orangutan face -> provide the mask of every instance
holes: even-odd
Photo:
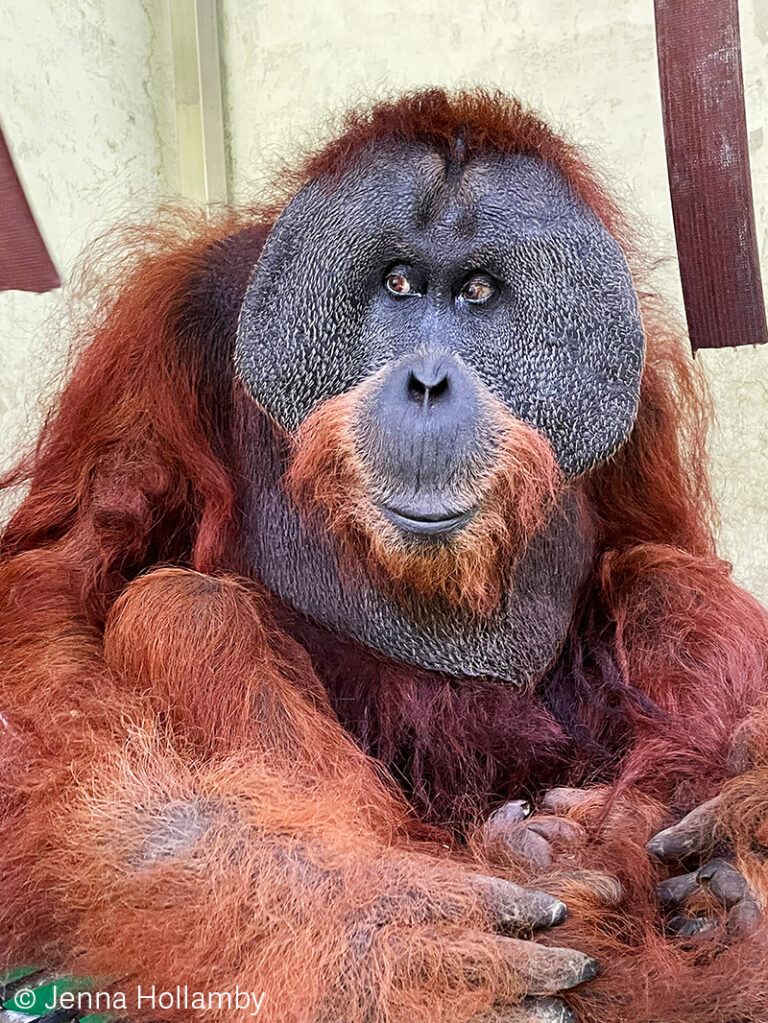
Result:
[[[237,351],[238,371],[258,406],[295,439],[295,457],[286,483],[305,515],[319,509],[345,548],[395,585],[483,610],[497,603],[508,568],[547,519],[561,482],[586,471],[614,453],[630,432],[636,411],[643,360],[643,335],[630,276],[619,246],[557,171],[533,156],[487,156],[469,161],[447,160],[422,145],[385,143],[366,151],[339,181],[315,179],[296,196],[276,223],[254,274],[241,314]]]

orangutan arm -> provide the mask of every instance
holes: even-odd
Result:
[[[546,999],[514,1008],[522,994],[547,996],[593,975],[594,964],[578,951],[552,949],[506,936],[558,921],[560,902],[473,872],[408,840],[405,811],[328,712],[312,683],[273,636],[257,594],[232,581],[169,569],[140,578],[118,599],[101,637],[78,616],[74,592],[52,591],[54,568],[23,555],[5,569],[7,634],[24,637],[5,646],[6,685],[3,697],[9,771],[3,847],[5,953],[16,961],[45,958],[53,967],[112,980],[124,990],[146,987],[264,991],[262,1020],[464,1020],[495,1003],[509,1004],[498,1019],[556,1019],[563,1005]],[[21,627],[34,597],[37,620],[49,623],[43,635]],[[234,1018],[226,1009],[205,1019]]]

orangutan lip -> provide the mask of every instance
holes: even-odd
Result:
[[[392,508],[380,502],[378,506],[389,521],[404,531],[413,534],[428,536],[442,535],[464,527],[475,512],[474,508],[446,516],[435,514],[418,514]]]

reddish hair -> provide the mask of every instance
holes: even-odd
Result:
[[[64,546],[82,578],[84,604],[99,623],[127,581],[150,566],[167,561],[201,570],[243,570],[239,554],[239,440],[232,379],[232,350],[238,307],[269,227],[246,215],[229,214],[203,223],[187,215],[173,215],[150,228],[128,231],[133,251],[120,249],[92,318],[79,330],[84,349],[34,451],[5,479],[5,486],[29,480],[29,492],[3,534],[0,558],[6,560],[23,551]],[[353,156],[378,139],[414,139],[451,151],[460,133],[467,160],[480,151],[533,153],[557,166],[623,244],[638,288],[647,340],[647,356],[637,420],[628,441],[617,454],[583,480],[597,527],[597,560],[591,598],[604,606],[626,681],[655,691],[664,705],[699,691],[701,677],[712,677],[711,699],[729,699],[738,682],[729,676],[736,664],[751,693],[761,682],[767,619],[759,605],[729,581],[729,566],[716,556],[712,527],[713,509],[706,467],[706,434],[711,413],[706,388],[682,338],[657,298],[645,289],[623,216],[576,150],[517,102],[480,91],[453,95],[431,89],[348,116],[343,133],[323,150],[307,158],[292,179],[295,188],[310,175],[338,173]],[[647,637],[638,622],[680,621],[678,607],[686,607],[686,633],[702,659],[688,675],[656,623]],[[695,603],[688,597],[694,568],[700,593]],[[667,679],[674,665],[675,682],[654,687],[652,679]]]
[[[101,280],[87,268],[83,278],[93,312],[76,329],[79,355],[68,382],[43,427],[34,449],[0,483],[3,488],[29,483],[28,493],[4,530],[0,546],[0,561],[29,550],[65,547],[84,576],[83,602],[102,620],[110,604],[133,575],[154,564],[173,561],[202,571],[237,567],[238,538],[234,523],[238,482],[231,359],[234,323],[245,286],[269,228],[230,213],[210,222],[175,210],[148,228],[128,228],[113,240],[106,255],[112,257]]]
[[[499,91],[474,90],[448,93],[441,89],[429,89],[405,94],[392,101],[348,113],[336,128],[336,137],[320,151],[309,155],[286,179],[293,188],[321,174],[336,178],[342,174],[354,157],[369,146],[382,141],[418,142],[436,150],[447,159],[464,163],[483,153],[517,154],[536,156],[555,166],[571,184],[577,193],[598,215],[618,239],[628,234],[624,216],[577,148],[559,135],[530,109]]]
[[[78,532],[83,546],[80,557],[91,566],[92,595],[120,592],[121,580],[160,560],[182,562],[202,570],[236,565],[237,438],[233,435],[231,357],[236,309],[269,227],[232,213],[201,224],[199,218],[176,213],[145,229],[130,229],[120,238],[93,316],[78,328],[81,356],[33,451],[2,481],[5,487],[29,481],[30,491],[2,535],[2,557],[46,545]],[[605,547],[621,549],[642,542],[662,543],[700,554],[712,554],[711,507],[704,461],[704,437],[709,411],[703,385],[679,338],[669,331],[651,296],[642,296],[649,351],[638,420],[630,440],[617,456],[590,476],[592,497],[602,523]],[[575,149],[519,103],[498,93],[428,90],[348,116],[341,135],[318,153],[310,155],[292,176],[294,188],[313,175],[339,173],[355,153],[379,139],[414,139],[450,152],[460,131],[467,159],[482,151],[529,153],[555,164],[628,250],[627,230],[621,212]]]
[[[65,546],[82,577],[84,604],[99,623],[127,581],[150,566],[168,561],[202,570],[244,570],[239,553],[239,442],[232,376],[232,350],[238,306],[269,227],[248,215],[227,214],[204,222],[177,213],[147,229],[130,229],[131,250],[120,249],[92,318],[79,329],[83,350],[56,409],[45,424],[36,447],[4,481],[5,486],[29,481],[29,492],[3,533],[0,558],[6,560],[23,551]],[[495,93],[428,90],[348,116],[341,136],[303,162],[292,178],[293,188],[317,173],[334,176],[358,153],[378,139],[411,139],[453,152],[460,133],[466,160],[482,151],[533,153],[557,166],[623,245],[635,278],[648,342],[638,419],[623,449],[583,480],[597,528],[598,554],[591,597],[605,607],[625,680],[655,692],[664,705],[700,690],[701,677],[712,677],[711,699],[731,697],[735,664],[751,692],[761,683],[767,625],[764,610],[729,581],[729,566],[717,557],[712,530],[713,508],[706,466],[706,438],[711,409],[703,379],[658,297],[643,287],[643,273],[620,210],[575,149],[519,103]],[[666,631],[654,624],[646,637],[639,622],[680,621],[678,607],[686,607],[686,633],[702,658],[688,679]],[[674,665],[676,683],[654,687],[652,679],[665,679]],[[700,593],[695,603],[688,596],[694,569]]]

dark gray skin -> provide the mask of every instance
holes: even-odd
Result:
[[[457,170],[423,145],[380,144],[362,155],[338,183],[314,179],[287,206],[270,234],[241,310],[236,358],[238,371],[255,401],[287,431],[295,430],[319,403],[349,390],[385,367],[392,374],[381,386],[389,389],[390,429],[409,406],[403,359],[418,373],[431,373],[444,358],[447,378],[465,369],[468,389],[476,378],[518,418],[538,428],[550,441],[564,471],[578,475],[609,457],[626,440],[636,415],[645,342],[631,279],[621,248],[559,173],[536,157],[482,157]],[[461,447],[478,425],[454,402],[453,429]],[[402,487],[404,466],[398,462],[394,487]]]
[[[762,914],[744,876],[724,858],[718,857],[710,858],[717,847],[718,831],[718,796],[697,807],[677,823],[654,836],[648,844],[649,853],[661,860],[679,867],[703,861],[703,865],[659,884],[657,890],[660,902],[670,916],[666,925],[669,932],[685,938],[713,930],[718,921],[706,915],[691,916],[685,912],[688,901],[703,885],[714,898],[724,912],[728,933],[736,935],[750,931],[762,921]]]
[[[514,589],[504,595],[499,609],[484,620],[460,608],[434,608],[419,618],[375,587],[364,573],[340,576],[336,548],[331,537],[301,519],[279,482],[285,468],[281,453],[266,443],[259,445],[247,527],[251,560],[264,584],[283,599],[323,625],[404,662],[455,675],[486,675],[523,685],[541,673],[559,649],[572,615],[574,596],[589,566],[590,544],[565,515],[546,534],[536,538],[516,568]]]
[[[451,542],[476,512],[463,501],[461,484],[486,469],[494,455],[488,397],[548,438],[564,475],[573,478],[609,458],[627,438],[636,416],[645,342],[631,279],[620,247],[557,171],[536,158],[488,156],[465,163],[460,152],[450,160],[422,145],[387,143],[371,146],[339,180],[316,179],[303,188],[278,219],[257,265],[241,311],[236,348],[236,370],[251,398],[281,432],[292,433],[322,403],[372,380],[356,414],[356,450],[374,484],[371,497],[409,545]],[[575,597],[591,563],[591,544],[568,501],[524,553],[498,611],[488,618],[431,604],[402,606],[380,591],[362,569],[355,580],[341,575],[335,540],[304,524],[280,485],[286,456],[278,441],[254,444],[250,559],[256,573],[274,593],[321,624],[401,661],[460,676],[490,675],[521,686],[538,677],[557,654],[571,619]],[[565,1021],[573,1017],[560,999],[531,997],[520,1007],[499,1009],[493,1021]],[[575,966],[562,988],[595,975],[594,962]],[[525,917],[525,895],[507,892],[513,917]],[[530,994],[541,994],[531,977]]]
[[[718,796],[698,806],[675,824],[654,835],[646,847],[651,856],[682,871],[657,885],[658,900],[666,918],[666,933],[685,941],[713,933],[724,919],[727,934],[736,937],[748,933],[763,922],[763,915],[744,875],[721,855],[712,856],[718,849]],[[588,790],[559,788],[546,793],[535,813],[527,802],[518,800],[504,804],[484,825],[485,840],[491,845],[498,843],[510,849],[516,857],[528,860],[539,869],[546,869],[570,846],[583,843],[587,837],[584,828],[564,815],[592,796]],[[704,888],[719,907],[719,912],[692,912],[688,903],[701,893]],[[618,901],[621,892],[617,882],[607,885],[598,877],[597,884],[605,902]]]

